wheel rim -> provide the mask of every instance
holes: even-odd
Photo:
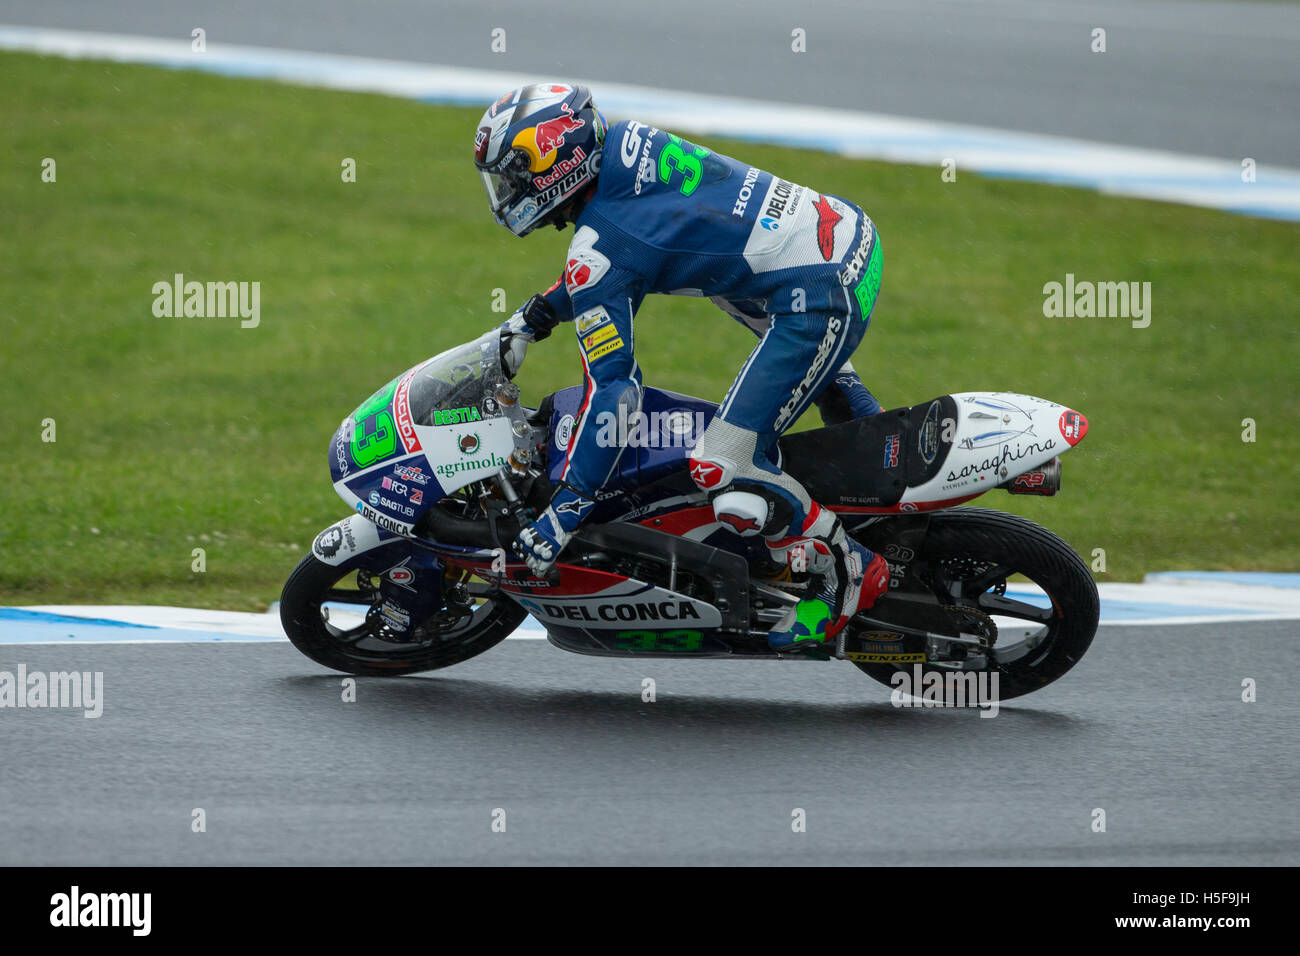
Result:
[[[452,582],[456,586],[462,586],[470,613],[456,616],[455,622],[448,624],[440,611],[413,626],[409,636],[393,630],[377,612],[382,601],[378,574],[363,569],[343,572],[306,610],[319,621],[321,632],[335,648],[353,659],[380,665],[389,664],[396,666],[454,648],[474,639],[491,620],[505,611],[507,600],[492,586],[484,582]]]
[[[957,607],[968,608],[991,619],[996,628],[996,637],[987,656],[990,666],[1007,666],[1012,664],[1033,667],[1048,653],[1065,620],[1048,586],[1036,578],[1035,572],[1022,570],[1016,563],[958,556],[934,560],[936,589],[948,594]],[[966,670],[965,662],[935,662],[936,666],[947,666]],[[1007,581],[1015,574],[1028,579],[1028,583]]]

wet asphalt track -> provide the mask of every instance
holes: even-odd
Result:
[[[477,659],[439,673],[399,679],[360,679],[357,703],[342,703],[339,679],[283,644],[12,646],[0,648],[0,670],[103,670],[105,713],[92,721],[73,711],[0,709],[0,864],[714,864],[1300,864],[1299,700],[1291,679],[1300,658],[1296,621],[1236,625],[1103,628],[1085,660],[1061,682],[981,719],[976,711],[895,709],[885,689],[843,663],[613,661],[566,654],[541,641],[509,641]],[[1243,677],[1259,681],[1259,702],[1240,702]],[[1091,811],[1107,810],[1107,833],[1090,832]],[[641,702],[641,679],[657,680],[657,702]],[[194,807],[207,811],[207,833],[189,830]],[[807,833],[791,832],[791,811],[807,811]],[[506,810],[506,833],[490,830],[494,807]]]
[[[182,38],[202,26],[210,43],[247,44],[605,81],[832,106],[1239,159],[1248,155],[1260,163],[1300,167],[1300,131],[1295,108],[1300,89],[1300,5],[1238,0],[665,0],[570,0],[558,5],[526,0],[194,0],[0,0],[0,23]],[[1107,30],[1107,52],[1092,53],[1092,30]],[[806,30],[807,52],[791,52],[793,28]],[[506,52],[490,51],[492,29],[505,29]]]

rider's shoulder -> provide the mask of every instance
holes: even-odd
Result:
[[[608,241],[609,230],[603,237],[599,230],[591,225],[584,213],[579,219],[568,248],[563,276],[566,289],[571,298],[580,293],[592,292],[619,257],[620,247]]]
[[[575,252],[593,249],[612,259],[615,265],[627,264],[624,260],[636,259],[638,255],[638,238],[629,227],[618,203],[603,201],[598,191],[579,214],[574,226],[569,248],[570,259]]]
[[[616,122],[608,129],[602,149],[600,171],[598,179],[598,193],[610,201],[638,198],[643,195],[645,184],[655,181],[653,170],[657,162],[658,147],[667,139],[656,127],[634,120]]]
[[[611,125],[606,134],[602,155],[602,173],[610,168],[629,170],[634,174],[648,146],[659,131],[651,125],[634,120],[624,120]]]

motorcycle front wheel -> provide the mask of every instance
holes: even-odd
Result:
[[[525,610],[484,582],[468,581],[463,584],[465,600],[453,614],[443,610],[420,622],[415,622],[409,634],[396,633],[380,616],[379,575],[367,570],[344,570],[321,561],[309,553],[292,572],[283,589],[280,606],[281,621],[288,638],[305,656],[331,669],[363,676],[396,676],[444,668],[477,656],[504,640],[528,616]]]

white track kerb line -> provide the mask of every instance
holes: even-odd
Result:
[[[34,606],[30,607],[0,607],[0,644],[261,642],[287,640],[280,625],[277,605],[264,614],[150,606]],[[1183,572],[1149,575],[1143,583],[1100,583],[1101,625],[1161,625],[1300,620],[1300,574]],[[1046,603],[1043,592],[1031,585],[1012,582],[1007,594],[1030,603]],[[546,635],[537,621],[530,616],[509,639],[541,639]],[[333,609],[340,615],[349,612],[342,604]]]
[[[1241,159],[1226,160],[1058,137],[852,111],[665,90],[570,77],[554,77],[589,84],[607,117],[639,119],[677,131],[821,150],[851,157],[938,167],[949,158],[960,168],[993,176],[1092,189],[1111,194],[1188,204],[1259,217],[1300,221],[1300,170],[1259,165],[1252,183],[1242,182]],[[506,90],[539,79],[532,75],[328,54],[209,43],[205,53],[193,53],[189,39],[166,39],[0,25],[0,48],[48,55],[137,63],[281,81],[301,85],[390,95],[423,101],[483,107]]]

